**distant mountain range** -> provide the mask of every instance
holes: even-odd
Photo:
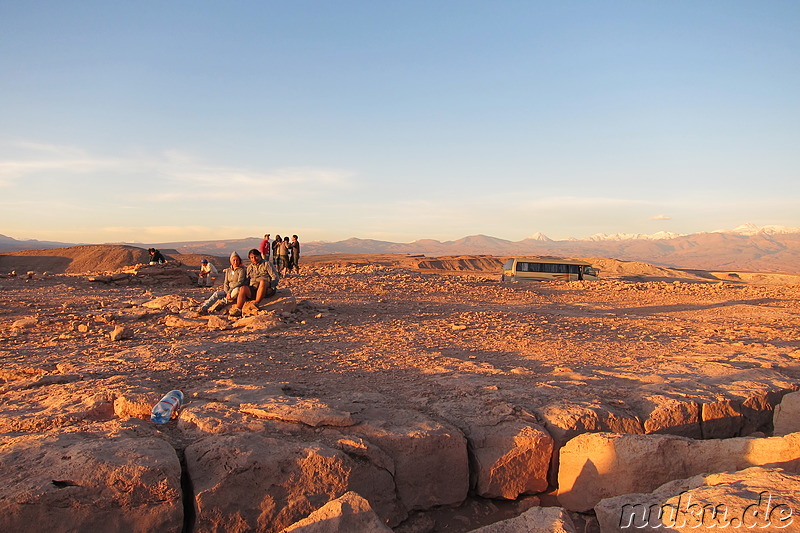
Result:
[[[55,248],[72,246],[75,244],[50,241],[41,241],[33,239],[29,240],[19,240],[0,234],[0,253],[27,250]]]
[[[452,241],[425,239],[404,243],[355,238],[334,242],[302,242],[302,255],[389,253],[423,254],[432,256],[453,255],[485,255],[502,256],[525,255],[552,255],[564,257],[604,257],[645,262],[658,265],[689,269],[800,272],[800,228],[792,228],[746,224],[733,230],[683,235],[661,232],[653,235],[633,234],[598,234],[585,239],[552,240],[540,232],[520,241],[511,241],[484,235],[475,235]],[[151,246],[164,250],[175,250],[180,253],[226,256],[234,249],[242,253],[261,244],[259,237],[230,240],[157,243],[153,244],[125,243],[146,248]],[[72,246],[71,244],[40,241],[21,241],[0,235],[0,252]]]

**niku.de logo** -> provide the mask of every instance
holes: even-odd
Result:
[[[724,503],[714,504],[693,503],[691,494],[684,491],[679,494],[676,503],[669,503],[673,498],[662,504],[648,504],[636,503],[623,505],[620,514],[619,528],[624,529],[663,528],[701,528],[761,529],[768,527],[782,529],[791,525],[794,519],[793,510],[789,505],[772,497],[768,491],[763,491],[758,494],[757,502],[743,507],[733,507]]]

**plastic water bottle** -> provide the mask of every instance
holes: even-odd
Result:
[[[165,395],[153,408],[151,414],[151,421],[157,424],[164,424],[172,418],[173,413],[181,407],[184,398],[183,393],[179,390],[172,390]]]

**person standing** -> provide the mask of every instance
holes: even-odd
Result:
[[[289,245],[290,243],[288,235],[287,237],[280,241],[277,247],[277,253],[279,257],[278,263],[279,265],[277,269],[282,276],[286,276],[290,267],[289,260]]]
[[[289,270],[294,269],[298,275],[299,273],[300,246],[297,234],[292,235],[292,239],[290,245],[291,258],[290,259],[291,265]]]
[[[268,262],[269,260],[271,248],[270,238],[270,234],[265,234],[263,239],[260,244],[259,249],[263,259]]]
[[[283,241],[279,234],[276,234],[276,237],[272,244],[273,263],[276,269],[280,272],[281,268],[279,262],[279,258],[278,249],[279,243]]]

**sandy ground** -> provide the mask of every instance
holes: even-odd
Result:
[[[266,329],[217,329],[166,325],[167,312],[141,306],[157,297],[171,295],[202,302],[212,290],[193,286],[113,285],[89,282],[86,274],[0,278],[0,419],[4,430],[37,431],[55,429],[66,423],[55,415],[37,418],[33,428],[20,415],[32,393],[15,389],[15,383],[46,376],[81,375],[80,386],[111,390],[140,386],[151,391],[184,390],[190,403],[195,389],[217,379],[287,384],[292,394],[328,399],[360,399],[391,407],[411,408],[436,417],[445,412],[510,408],[537,418],[552,405],[591,407],[644,421],[660,398],[704,403],[748,398],[754,393],[797,388],[800,383],[800,287],[798,275],[671,270],[638,263],[596,258],[591,261],[603,269],[603,280],[590,282],[501,283],[496,268],[503,258],[469,256],[424,263],[416,256],[333,256],[304,259],[302,273],[285,278],[280,286],[291,289],[298,303],[297,311],[281,317],[278,327]],[[133,331],[131,339],[111,341],[110,332],[120,324]],[[191,310],[183,310],[181,317],[198,318]]]
[[[162,315],[139,305],[158,296],[172,294],[202,301],[211,291],[195,287],[115,287],[87,282],[83,275],[62,275],[28,281],[18,278],[0,280],[3,377],[10,380],[16,374],[94,370],[140,378],[166,390],[175,387],[191,390],[193,382],[215,378],[255,378],[303,385],[322,397],[348,392],[380,392],[396,403],[425,408],[426,398],[473,393],[492,387],[516,397],[528,390],[526,403],[536,406],[565,393],[576,400],[612,402],[638,415],[633,404],[647,392],[679,397],[718,398],[753,379],[775,379],[784,384],[800,380],[800,313],[797,306],[800,286],[717,282],[633,281],[649,274],[666,280],[664,269],[642,273],[643,264],[628,265],[627,277],[591,282],[503,284],[494,273],[451,275],[410,270],[397,261],[342,257],[306,263],[300,276],[287,277],[281,284],[291,289],[299,302],[298,313],[284,319],[279,329],[266,332],[165,326]],[[121,322],[135,331],[133,339],[111,342],[108,333]],[[20,318],[38,318],[36,328],[11,328]]]

